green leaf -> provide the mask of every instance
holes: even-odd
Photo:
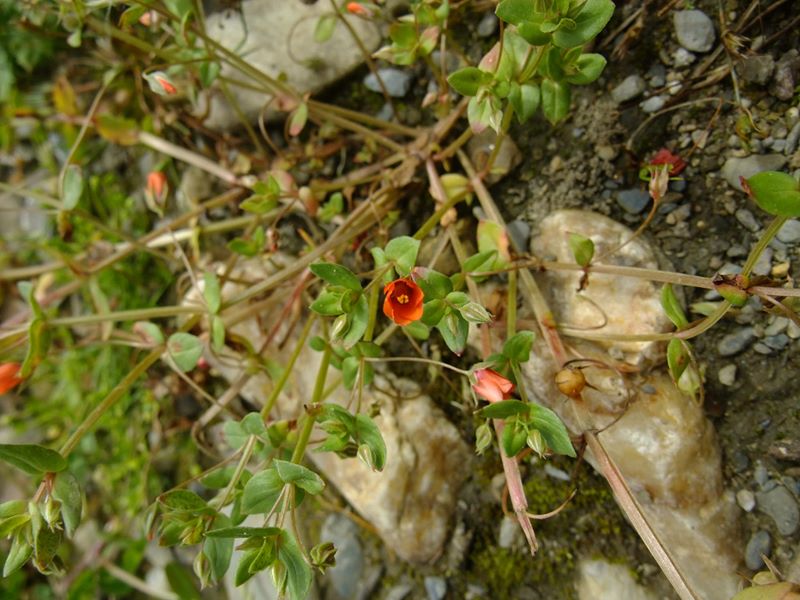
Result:
[[[481,220],[478,225],[477,230],[477,240],[479,252],[496,251],[495,258],[491,266],[491,270],[503,269],[510,262],[509,245],[509,241],[507,233],[503,226],[493,221]]]
[[[5,538],[15,533],[17,529],[29,522],[31,519],[30,514],[24,513],[22,514],[18,514],[0,519],[0,538]]]
[[[209,536],[207,532],[203,545],[203,551],[208,558],[213,581],[217,583],[221,582],[230,565],[233,552],[233,540],[224,536]],[[231,519],[225,515],[220,514],[215,519],[213,525],[216,531],[220,531],[230,525]]]
[[[790,217],[800,217],[800,183],[790,175],[782,172],[770,171],[765,171],[754,175],[747,180],[747,184],[754,199],[761,209],[772,215]]]
[[[291,114],[289,118],[288,129],[289,136],[296,137],[301,133],[307,123],[308,115],[308,105],[304,102],[297,106],[297,107]]]
[[[520,123],[524,123],[531,118],[539,106],[541,98],[541,94],[539,86],[530,83],[521,85],[515,83],[512,86],[509,96],[509,101]]]
[[[343,287],[356,292],[360,292],[362,288],[360,281],[357,276],[344,266],[338,264],[321,262],[313,264],[309,267],[312,273],[329,284]]]
[[[344,206],[344,198],[341,192],[335,192],[327,200],[320,209],[317,215],[320,220],[327,223],[331,221],[336,216],[342,213]]]
[[[275,537],[281,532],[281,528],[271,527],[226,527],[222,528],[209,530],[205,533],[206,537],[219,538],[258,538]]]
[[[547,27],[545,22],[538,20],[533,21],[527,21],[520,24],[518,28],[518,32],[521,37],[530,44],[534,46],[543,46],[551,42],[552,34],[546,31]]]
[[[204,284],[203,295],[206,303],[211,314],[217,314],[221,306],[221,293],[219,280],[215,273],[211,272],[204,272]]]
[[[572,17],[575,24],[573,28],[561,28],[553,34],[553,43],[557,46],[563,48],[570,48],[580,46],[594,38],[606,25],[612,17],[615,7],[614,3],[610,0],[587,0],[578,13]]]
[[[576,72],[570,75],[565,78],[568,83],[580,85],[585,85],[593,82],[598,79],[605,67],[607,61],[602,55],[593,53],[580,54],[574,66]]]
[[[355,418],[355,432],[354,439],[360,450],[363,447],[367,449],[369,453],[363,453],[359,450],[359,455],[366,463],[370,468],[376,471],[382,471],[385,465],[386,457],[386,448],[385,443],[378,427],[370,417],[364,414],[358,414]]]
[[[423,308],[423,316],[420,318],[423,324],[429,327],[434,327],[438,325],[445,315],[449,308],[444,300],[435,299],[424,303]]]
[[[205,509],[207,504],[199,495],[189,490],[179,489],[166,492],[157,498],[159,502],[171,510],[176,511],[193,511]]]
[[[515,457],[527,444],[528,432],[522,423],[515,418],[506,423],[501,436],[500,443],[504,453],[509,457]]]
[[[436,326],[440,332],[446,344],[451,351],[457,355],[461,355],[465,348],[469,330],[469,324],[458,312],[448,312]]]
[[[325,487],[325,483],[319,475],[304,466],[291,462],[275,459],[273,464],[278,474],[282,481],[288,484],[293,484],[298,487],[313,495],[320,494]]]
[[[465,260],[462,266],[463,272],[468,273],[490,271],[498,254],[497,250],[487,250],[475,254]]]
[[[194,369],[203,353],[203,343],[199,338],[191,334],[179,332],[170,336],[167,342],[167,351],[177,367],[182,372],[186,372]]]
[[[286,569],[286,586],[290,600],[306,600],[312,581],[312,571],[292,534],[284,530],[281,534],[278,550],[278,559]]]
[[[82,498],[80,486],[76,478],[67,470],[56,475],[52,494],[53,498],[61,503],[61,514],[63,519],[66,536],[71,537],[81,521],[82,507]]]
[[[123,145],[132,145],[138,143],[139,137],[138,125],[135,121],[128,119],[107,114],[103,114],[98,117],[96,124],[96,129],[97,133],[107,140],[113,143]]]
[[[29,444],[0,444],[0,459],[30,474],[37,475],[42,473],[63,471],[67,467],[67,463],[63,456],[54,450],[37,445]]]
[[[310,309],[319,314],[325,316],[336,316],[342,314],[344,311],[343,307],[344,291],[340,290],[325,289],[311,305]]]
[[[159,327],[154,323],[146,321],[136,321],[133,326],[133,332],[142,338],[146,343],[152,347],[162,344],[164,340],[163,335]]]
[[[690,357],[686,347],[686,343],[680,339],[674,338],[670,340],[667,349],[667,360],[669,371],[673,381],[678,382],[684,372],[690,363]]]
[[[200,64],[199,69],[199,75],[202,86],[207,88],[211,86],[217,78],[221,70],[220,62],[207,61]]]
[[[170,562],[165,566],[165,571],[170,587],[177,595],[182,600],[201,600],[202,596],[197,588],[191,575],[183,566],[176,562]]]
[[[237,468],[233,465],[229,465],[224,467],[216,469],[200,479],[201,484],[208,489],[217,490],[225,488],[229,483]]]
[[[242,498],[242,512],[245,514],[268,513],[276,503],[284,485],[283,481],[275,468],[269,468],[254,475],[247,483],[244,488]]]
[[[469,323],[486,323],[491,322],[493,318],[486,308],[475,302],[469,302],[458,309],[460,313]]]
[[[405,277],[409,275],[416,262],[417,255],[420,245],[420,241],[408,236],[400,236],[389,241],[384,250],[388,260],[393,262],[397,271],[401,276]]]
[[[213,315],[211,322],[211,344],[212,348],[215,352],[219,352],[225,347],[226,334],[224,322],[219,315]]]
[[[595,247],[593,242],[591,239],[575,233],[570,233],[568,240],[568,243],[577,264],[582,267],[586,268],[590,265],[595,251]]]
[[[235,421],[226,421],[223,426],[223,434],[226,441],[232,449],[237,450],[245,444],[249,436],[248,432],[245,432],[241,424]]]
[[[254,194],[245,199],[240,205],[241,209],[253,214],[259,215],[263,215],[275,209],[278,204],[278,199],[264,195]]]
[[[423,278],[416,279],[416,282],[423,291],[426,302],[435,299],[441,299],[447,296],[454,289],[450,278],[434,270],[428,270]]]
[[[446,80],[454,90],[463,96],[476,96],[481,86],[485,85],[492,80],[492,74],[481,70],[475,67],[465,67],[452,73]]]
[[[342,338],[342,342],[345,348],[349,349],[360,341],[364,334],[367,328],[369,320],[369,304],[365,295],[361,294],[355,304],[348,316],[348,320],[349,326]]]
[[[550,449],[555,453],[575,457],[576,453],[573,447],[566,428],[560,418],[551,409],[533,403],[530,415],[529,422],[535,429],[539,431]]]
[[[754,585],[743,590],[737,593],[731,600],[793,600],[797,597],[796,592],[796,585],[789,581],[762,585]]]
[[[34,548],[34,562],[37,569],[41,571],[50,570],[50,564],[57,552],[62,540],[62,532],[59,530],[52,530],[46,525],[40,527],[38,531],[35,535]]]
[[[399,48],[411,48],[417,44],[417,31],[415,25],[412,23],[402,21],[393,23],[389,28],[389,37]]]
[[[505,419],[515,415],[527,414],[531,410],[531,405],[522,401],[514,399],[510,399],[492,403],[476,412],[479,417],[487,419]]]
[[[425,340],[429,339],[430,333],[430,329],[422,320],[410,323],[403,328],[403,331],[412,337],[419,340]]]
[[[534,6],[532,0],[502,0],[498,5],[495,13],[498,18],[513,25],[518,25],[522,22],[531,19],[534,15]]]
[[[243,431],[247,434],[263,437],[268,433],[262,415],[258,412],[251,412],[244,416],[240,421]]]
[[[257,571],[251,571],[250,567],[258,557],[260,549],[252,550],[245,553],[241,558],[235,576],[235,586],[239,587],[252,577]]]
[[[314,32],[314,40],[318,43],[323,43],[329,40],[333,35],[338,19],[338,17],[334,14],[323,14],[317,21]]]
[[[21,568],[26,563],[33,553],[33,549],[27,541],[23,532],[19,532],[15,536],[10,548],[9,553],[4,564],[3,573],[3,578],[7,577]]]
[[[0,519],[2,519],[22,514],[27,513],[27,502],[23,500],[10,500],[0,504]]]
[[[503,348],[503,355],[509,359],[519,363],[523,363],[529,361],[530,353],[535,337],[534,333],[530,331],[522,331],[517,333],[506,341]]]
[[[347,356],[342,362],[342,369],[341,367],[343,383],[345,389],[352,390],[356,382],[358,374],[358,370],[360,365],[360,358],[353,356]]]
[[[570,106],[570,90],[568,85],[564,83],[554,81],[551,79],[544,79],[541,84],[542,104],[542,109],[543,113],[549,122],[554,125],[561,121],[568,115]]]
[[[665,284],[662,289],[660,298],[662,307],[667,316],[678,329],[688,326],[689,322],[677,297],[675,294],[671,284]]]
[[[81,167],[75,164],[71,164],[67,166],[64,176],[62,194],[62,201],[65,210],[71,210],[76,207],[83,193],[84,187],[84,180]]]

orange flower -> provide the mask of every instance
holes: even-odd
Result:
[[[157,75],[154,78],[163,89],[166,94],[170,95],[174,95],[177,93],[177,89],[166,77]]]
[[[164,196],[166,195],[167,179],[166,175],[160,171],[150,171],[147,176],[147,182],[146,191],[156,199],[163,201]]]
[[[23,380],[17,376],[21,366],[17,363],[4,363],[0,365],[0,394],[4,394],[22,382]]]
[[[474,374],[477,381],[472,387],[478,395],[493,403],[510,398],[514,387],[513,383],[492,369],[485,368],[477,370]]]
[[[410,278],[406,277],[388,283],[384,288],[385,299],[383,306],[383,313],[399,325],[404,326],[420,319],[423,313],[423,302],[424,294],[421,288]]]

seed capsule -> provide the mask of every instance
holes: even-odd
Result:
[[[559,371],[555,377],[555,382],[560,392],[574,399],[579,399],[582,391],[586,385],[586,380],[581,370],[568,367]]]

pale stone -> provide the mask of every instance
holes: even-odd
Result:
[[[637,583],[630,569],[623,565],[610,563],[604,560],[591,560],[585,559],[579,563],[577,569],[578,573],[577,590],[579,600],[655,600],[655,595]]]
[[[645,279],[591,273],[586,287],[582,292],[577,292],[582,273],[578,271],[557,271],[553,270],[536,275],[560,326],[599,334],[608,333],[629,335],[669,331],[671,325],[660,304],[659,296],[660,286]],[[654,252],[641,238],[637,238],[609,256],[605,253],[616,248],[634,236],[630,229],[600,214],[578,210],[560,210],[546,217],[539,225],[539,233],[532,243],[532,251],[538,258],[575,264],[575,260],[569,245],[569,233],[576,233],[591,239],[595,245],[595,263],[656,269],[658,265]],[[623,352],[627,362],[638,365],[658,357],[661,353],[660,346],[653,342],[600,342],[609,351]]]
[[[421,563],[433,561],[441,554],[448,537],[451,517],[460,487],[469,472],[471,452],[457,430],[415,382],[385,374],[376,374],[375,384],[364,391],[361,401],[362,409],[375,408],[380,412],[374,419],[383,436],[387,451],[386,465],[382,472],[373,472],[358,458],[343,459],[332,453],[309,452],[307,456],[326,479],[335,486],[361,516],[371,523],[394,553],[408,562]],[[293,383],[289,392],[281,395],[272,416],[279,418],[295,418],[302,413],[303,405],[311,396],[322,355],[305,346],[289,380]],[[274,315],[259,322],[255,317],[233,325],[228,330],[248,340],[254,348],[259,348],[265,343],[267,332],[262,323],[274,322],[284,299],[279,297],[274,306],[265,308],[264,315]],[[266,375],[260,373],[250,378],[240,394],[256,405],[261,407],[272,386]],[[208,362],[232,383],[245,372],[248,365],[207,354]],[[263,279],[274,269],[261,261],[247,261],[235,279],[249,281]],[[353,393],[338,385],[325,401],[353,407]],[[237,285],[225,284],[222,296],[227,299],[235,294]],[[331,369],[328,386],[333,381],[335,371]],[[325,434],[320,430],[313,439],[320,439]],[[277,261],[289,259],[276,256]],[[282,326],[278,340],[284,334]]]
[[[236,53],[254,68],[275,79],[285,76],[286,83],[300,94],[319,91],[353,70],[364,61],[364,55],[348,30],[341,22],[337,24],[330,39],[322,43],[315,41],[314,30],[320,17],[330,13],[330,5],[326,1],[308,4],[294,0],[242,0],[241,11],[229,10],[212,14],[206,19],[206,30],[209,36],[228,50]],[[215,87],[210,94],[202,94],[198,114],[209,111],[204,124],[215,129],[234,128],[238,123],[238,118],[220,90]],[[230,83],[230,90],[248,120],[255,122],[261,112],[272,100],[270,93],[253,90]],[[380,32],[372,22],[349,15],[344,15],[369,52],[374,51],[380,42]],[[220,75],[258,86],[260,82],[224,63]],[[267,118],[275,115],[273,110]]]
[[[510,136],[505,135],[502,140],[498,151],[487,179],[488,183],[494,183],[500,180],[521,162],[522,156],[520,151],[516,144]],[[479,134],[473,136],[468,143],[467,147],[470,158],[476,168],[480,170],[485,167],[495,147],[497,135],[492,129],[488,128]]]

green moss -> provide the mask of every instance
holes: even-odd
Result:
[[[473,564],[472,573],[482,586],[487,588],[489,597],[496,598],[511,598],[513,590],[523,583],[526,578],[526,573],[530,567],[530,557],[510,549],[490,546],[486,546],[473,556]]]

